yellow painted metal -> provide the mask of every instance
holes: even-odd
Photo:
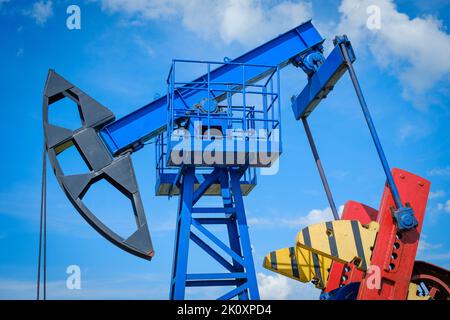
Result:
[[[267,269],[304,283],[313,281],[317,288],[324,288],[326,285],[332,260],[322,255],[319,255],[307,249],[290,247],[277,250],[270,253],[265,257],[263,266]]]
[[[296,247],[296,255],[300,272],[304,276],[305,282],[312,281],[316,287],[322,289],[326,287],[327,282],[332,262],[331,259],[323,255],[314,252],[306,248]]]
[[[360,221],[352,220],[339,220],[330,222],[315,224],[301,230],[298,234],[296,240],[297,255],[301,253],[300,248],[311,250],[321,256],[343,263],[354,262],[357,267],[362,270],[366,270],[370,264],[371,255],[379,228],[379,223],[373,222],[366,226],[361,225]]]
[[[360,221],[346,220],[340,220],[338,221],[327,222],[312,225],[303,229],[297,234],[295,247],[284,248],[279,250],[273,251],[265,257],[263,265],[265,268],[288,277],[305,283],[309,282],[313,282],[317,288],[325,289],[327,282],[332,262],[337,261],[343,263],[348,263],[352,262],[360,269],[366,271],[369,265],[379,226],[378,222],[372,222],[367,225],[361,225]]]
[[[263,265],[265,268],[273,271],[293,279],[305,282],[303,277],[299,274],[298,269],[297,261],[295,255],[295,251],[293,247],[290,247],[277,250],[270,253],[265,257]]]
[[[414,283],[410,283],[408,293],[407,300],[429,300],[432,298],[429,296],[421,296],[417,295],[418,291],[418,285]]]

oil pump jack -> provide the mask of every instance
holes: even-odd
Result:
[[[120,248],[143,259],[151,260],[155,254],[131,157],[151,140],[155,142],[156,166],[156,196],[179,196],[176,224],[175,244],[169,299],[185,299],[187,287],[230,287],[219,299],[259,299],[259,295],[243,199],[257,185],[256,168],[271,166],[282,154],[280,107],[280,70],[291,63],[307,74],[308,82],[303,91],[292,99],[295,117],[303,123],[336,221],[303,228],[296,240],[295,246],[270,253],[263,262],[266,268],[303,282],[312,281],[321,289],[323,298],[342,298],[344,289],[353,293],[357,284],[360,299],[384,298],[389,299],[404,299],[418,296],[411,291],[424,283],[428,290],[424,297],[448,297],[448,271],[422,262],[414,262],[430,184],[427,180],[402,170],[390,171],[353,68],[355,57],[350,41],[344,36],[335,38],[334,49],[326,59],[323,53],[323,39],[311,22],[307,21],[233,60],[226,59],[222,62],[189,60],[173,60],[167,80],[167,94],[119,119],[115,119],[113,112],[92,98],[53,70],[49,70],[43,96],[43,119],[45,138],[45,149],[56,178],[69,200],[85,220],[104,237]],[[307,118],[348,69],[382,164],[387,180],[380,211],[355,202],[348,202],[340,220],[308,125]],[[96,217],[85,204],[83,199],[93,185],[100,181],[108,182],[132,202],[136,229],[132,234],[124,237],[116,233]],[[49,108],[61,99],[68,99],[77,105],[82,126],[74,131],[49,122]],[[189,247],[191,241],[227,271],[222,273],[188,273]],[[88,167],[88,172],[72,175],[64,173],[57,157],[71,147],[75,147]],[[382,290],[366,290],[365,279],[369,265],[379,265],[382,276]],[[185,81],[179,71],[202,67],[205,74],[191,81]],[[222,241],[210,228],[211,224],[225,227],[228,241]],[[199,205],[204,197],[215,197],[218,205]]]

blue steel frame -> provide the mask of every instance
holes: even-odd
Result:
[[[182,167],[181,188],[176,226],[175,248],[170,288],[170,300],[184,300],[187,287],[215,287],[220,286],[233,287],[232,289],[218,298],[218,300],[228,300],[236,297],[241,300],[259,300],[259,295],[251,247],[240,184],[240,178],[244,171],[244,168],[217,167],[198,188],[194,191],[195,172],[196,168],[192,166]],[[229,272],[221,273],[188,273],[189,246],[192,241]],[[207,189],[216,182],[220,182],[221,190],[222,205],[217,207],[200,207],[196,205]],[[205,225],[225,225],[228,231],[229,245],[224,243],[205,227]],[[211,244],[220,249],[227,255],[228,259],[218,252]],[[200,238],[199,234],[206,238],[209,243]]]
[[[197,121],[204,123],[202,130],[208,132],[205,143],[211,143],[210,128],[218,126],[222,127],[222,153],[235,152],[254,153],[267,152],[278,155],[282,153],[281,134],[280,70],[278,66],[259,65],[242,63],[187,60],[174,59],[167,79],[168,89],[167,97],[168,113],[167,133],[169,138],[181,119],[191,124],[190,129],[192,138],[201,138],[204,133],[195,133],[192,124]],[[266,136],[262,137],[256,135],[252,142],[242,137],[244,150],[227,150],[229,138],[237,138],[227,136],[227,130],[241,130],[246,133],[250,130],[257,132],[261,129],[265,130]],[[177,71],[182,68],[189,70],[194,67],[199,67],[206,70],[205,76],[193,82],[180,81]],[[213,77],[212,67],[230,65],[233,71],[219,76]],[[167,164],[170,165],[170,158],[172,147],[172,140],[167,138]],[[193,107],[202,100],[206,100],[203,110]],[[253,163],[243,163],[239,165],[266,166],[257,161]],[[277,141],[272,141],[274,129],[278,129],[278,136]],[[257,73],[259,81],[250,80],[247,80]],[[218,110],[211,111],[212,102]],[[192,148],[197,144],[191,141]],[[202,165],[202,163],[195,163],[195,165]],[[206,145],[200,145],[203,149]]]
[[[175,248],[170,288],[170,299],[185,299],[186,287],[225,286],[234,287],[218,299],[259,299],[259,295],[241,189],[241,178],[248,170],[248,166],[235,167],[214,165],[211,173],[204,175],[204,181],[195,187],[199,180],[196,172],[203,167],[181,166],[174,182],[179,188],[179,205],[176,226]],[[266,84],[273,83],[272,79],[275,73],[279,92],[279,70],[290,63],[295,58],[322,50],[323,39],[309,21],[232,61],[221,64],[218,68],[211,70],[212,62],[206,62],[207,68],[206,74],[191,82],[175,83],[174,76],[176,62],[188,62],[184,60],[174,61],[168,79],[168,95],[105,127],[100,134],[109,148],[115,155],[126,148],[138,149],[144,141],[157,135],[162,139],[161,133],[166,130],[169,135],[173,130],[173,125],[180,115],[174,113],[176,104],[182,107],[181,116],[185,116],[184,111],[193,108],[186,100],[196,103],[205,96],[205,83],[208,102],[207,115],[209,128],[211,117],[210,111],[211,93],[211,83],[225,93],[214,97],[215,102],[228,101],[229,96],[239,92],[243,93],[243,114],[245,119],[247,105],[245,99],[246,87],[251,86],[268,77]],[[188,272],[189,246],[191,242],[196,244],[229,272],[225,273],[214,273],[192,274]],[[196,207],[197,203],[211,185],[220,184],[222,203],[221,207]],[[229,245],[225,244],[206,228],[205,225],[225,225],[228,231]],[[264,124],[268,126],[268,104],[264,103]],[[213,246],[218,248],[227,255],[228,259],[220,254]],[[274,129],[280,125],[279,119],[271,125]],[[244,131],[248,124],[240,119]],[[277,94],[276,99],[272,99],[272,104],[276,101],[281,102]],[[196,217],[200,214],[210,214],[206,217]],[[267,88],[263,93],[265,99],[268,95]],[[261,66],[267,66],[265,71],[261,71]],[[163,124],[163,114],[168,124]],[[207,242],[198,236],[199,232]],[[175,89],[175,84],[181,86]],[[228,107],[234,107],[231,102]]]
[[[125,150],[137,150],[143,146],[146,141],[156,136],[166,130],[167,116],[167,96],[162,97],[123,117],[107,125],[101,129],[100,135],[107,147],[113,155],[119,154]],[[294,58],[306,55],[310,53],[321,49],[324,40],[310,21],[308,21],[282,34],[258,47],[231,61],[233,63],[240,63],[260,65],[273,65],[277,66],[281,69],[291,63]],[[221,77],[226,76],[235,72],[235,66],[232,64],[225,64],[211,71],[211,80],[220,81]],[[264,75],[248,72],[246,82],[254,82]],[[205,78],[203,76],[193,81],[194,82],[200,81]]]
[[[186,287],[225,286],[234,288],[223,295],[218,299],[259,299],[259,295],[241,189],[242,177],[257,164],[245,163],[241,165],[227,163],[208,165],[202,162],[179,165],[179,172],[173,184],[178,184],[180,200],[177,218],[175,246],[171,284],[170,299],[185,299]],[[180,120],[184,123],[183,128],[188,128],[193,139],[205,139],[210,142],[210,128],[221,126],[222,136],[219,141],[224,142],[223,149],[217,152],[236,152],[225,149],[225,141],[234,138],[227,136],[229,130],[266,130],[266,137],[270,137],[275,129],[281,130],[280,119],[281,106],[279,95],[280,84],[279,77],[279,67],[273,66],[238,63],[226,63],[207,61],[173,60],[168,79],[167,103],[168,107],[167,144],[165,153],[163,135],[159,137],[156,147],[163,149],[155,153],[161,158],[166,153],[167,157],[165,164],[168,169],[178,167],[170,162],[171,150],[171,135],[180,125]],[[198,246],[229,272],[222,273],[208,273],[196,274],[188,273],[189,247],[190,241]],[[220,186],[221,207],[197,207],[196,204],[213,184]],[[181,65],[190,71],[194,65],[207,69],[204,77],[193,82],[180,81],[175,74]],[[205,225],[225,225],[228,231],[228,244],[224,243],[205,227]],[[233,70],[212,80],[212,66],[229,66]],[[253,150],[249,147],[249,140],[244,139],[245,149],[241,150],[247,159],[250,152],[260,153],[261,149]],[[195,121],[207,122],[197,133],[192,126]],[[276,149],[266,140],[269,152],[281,153],[281,145]],[[228,259],[215,250],[214,245],[227,255]],[[249,81],[254,75],[258,75],[258,81]],[[204,177],[204,182],[198,183],[200,174]],[[209,174],[204,175],[204,169],[209,170]],[[190,144],[193,148],[195,142],[191,139]],[[202,133],[205,128],[209,135]],[[253,99],[251,108],[248,104]],[[197,106],[201,100],[203,105]],[[199,234],[207,240],[202,240]],[[201,151],[205,146],[200,145]]]
[[[230,299],[236,297],[240,299],[259,299],[256,277],[240,185],[240,180],[247,167],[232,167],[214,166],[212,171],[195,190],[196,168],[192,166],[182,166],[174,181],[179,187],[180,193],[170,294],[170,299],[184,299],[186,287],[197,286],[233,286],[233,289],[218,299]],[[205,75],[209,81],[226,82],[229,77],[238,78],[237,64],[277,66],[277,71],[300,58],[322,50],[323,39],[309,20],[295,28],[273,39],[237,58],[207,73],[193,82],[205,82]],[[143,147],[146,141],[159,135],[167,130],[168,104],[168,97],[164,96],[125,116],[108,124],[99,130],[99,134],[108,150],[115,156],[125,152],[134,152]],[[190,240],[199,246],[215,260],[230,272],[222,274],[187,274],[189,246]],[[204,208],[195,206],[211,184],[220,181],[222,201],[222,207]],[[228,228],[229,247],[203,226],[207,224],[223,224]],[[267,75],[251,68],[244,76],[243,83],[248,84],[256,83]],[[200,233],[229,256],[230,262],[211,246],[201,239],[196,233]],[[205,218],[195,217],[209,212],[212,216]],[[198,90],[190,88],[188,94],[195,94]],[[218,213],[225,216],[216,217]]]

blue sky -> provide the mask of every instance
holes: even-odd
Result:
[[[41,157],[43,139],[41,113],[42,93],[48,68],[51,67],[113,111],[118,118],[151,101],[155,95],[166,92],[164,81],[173,58],[222,60],[224,56],[234,57],[310,18],[330,45],[333,35],[347,33],[353,43],[357,57],[355,67],[390,164],[423,176],[433,182],[418,257],[449,269],[450,263],[449,230],[450,222],[450,140],[449,119],[450,38],[448,32],[450,1],[361,1],[358,8],[351,0],[309,1],[182,1],[30,1],[0,0],[1,73],[0,90],[2,97],[0,136],[2,148],[2,183],[0,187],[0,298],[34,298],[38,242],[38,227]],[[148,146],[133,156],[156,253],[152,262],[144,261],[119,250],[93,231],[70,205],[50,171],[48,177],[48,296],[53,299],[120,298],[167,299],[172,258],[176,201],[154,195],[154,149]],[[261,267],[263,257],[269,251],[293,244],[296,233],[303,225],[332,218],[301,124],[294,120],[288,97],[300,92],[307,80],[300,70],[289,67],[282,71],[283,152],[278,175],[259,177],[258,185],[245,201],[261,294],[265,298],[314,299],[320,294],[314,288],[273,275]],[[384,177],[347,74],[309,119],[337,204],[341,205],[351,199],[378,208],[384,182]],[[90,201],[91,208],[120,228],[130,219],[120,208],[122,202],[100,189]],[[82,290],[67,290],[65,286],[67,265],[80,265],[82,273]],[[382,29],[369,31],[365,25],[367,6],[374,3],[380,7]],[[81,8],[81,30],[68,30],[66,8],[75,3]],[[207,263],[206,258],[193,250],[192,271]],[[213,298],[217,293],[212,290],[197,291],[189,295],[195,298]],[[62,122],[65,115],[56,115]]]

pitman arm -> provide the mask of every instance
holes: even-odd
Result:
[[[386,176],[387,184],[391,191],[396,207],[392,214],[399,230],[403,231],[411,229],[417,226],[418,222],[411,207],[407,204],[402,202],[383,149],[373,122],[367,105],[353,67],[353,63],[356,59],[350,42],[345,35],[340,37],[336,37],[333,42],[335,46],[331,53],[326,59],[321,61],[315,72],[310,74],[309,81],[301,93],[292,99],[292,107],[296,120],[302,119],[319,171],[327,196],[336,219],[339,218],[337,214],[328,184],[310,132],[309,126],[307,122],[307,118],[316,107],[329,93],[345,72],[348,71],[367,124]]]

